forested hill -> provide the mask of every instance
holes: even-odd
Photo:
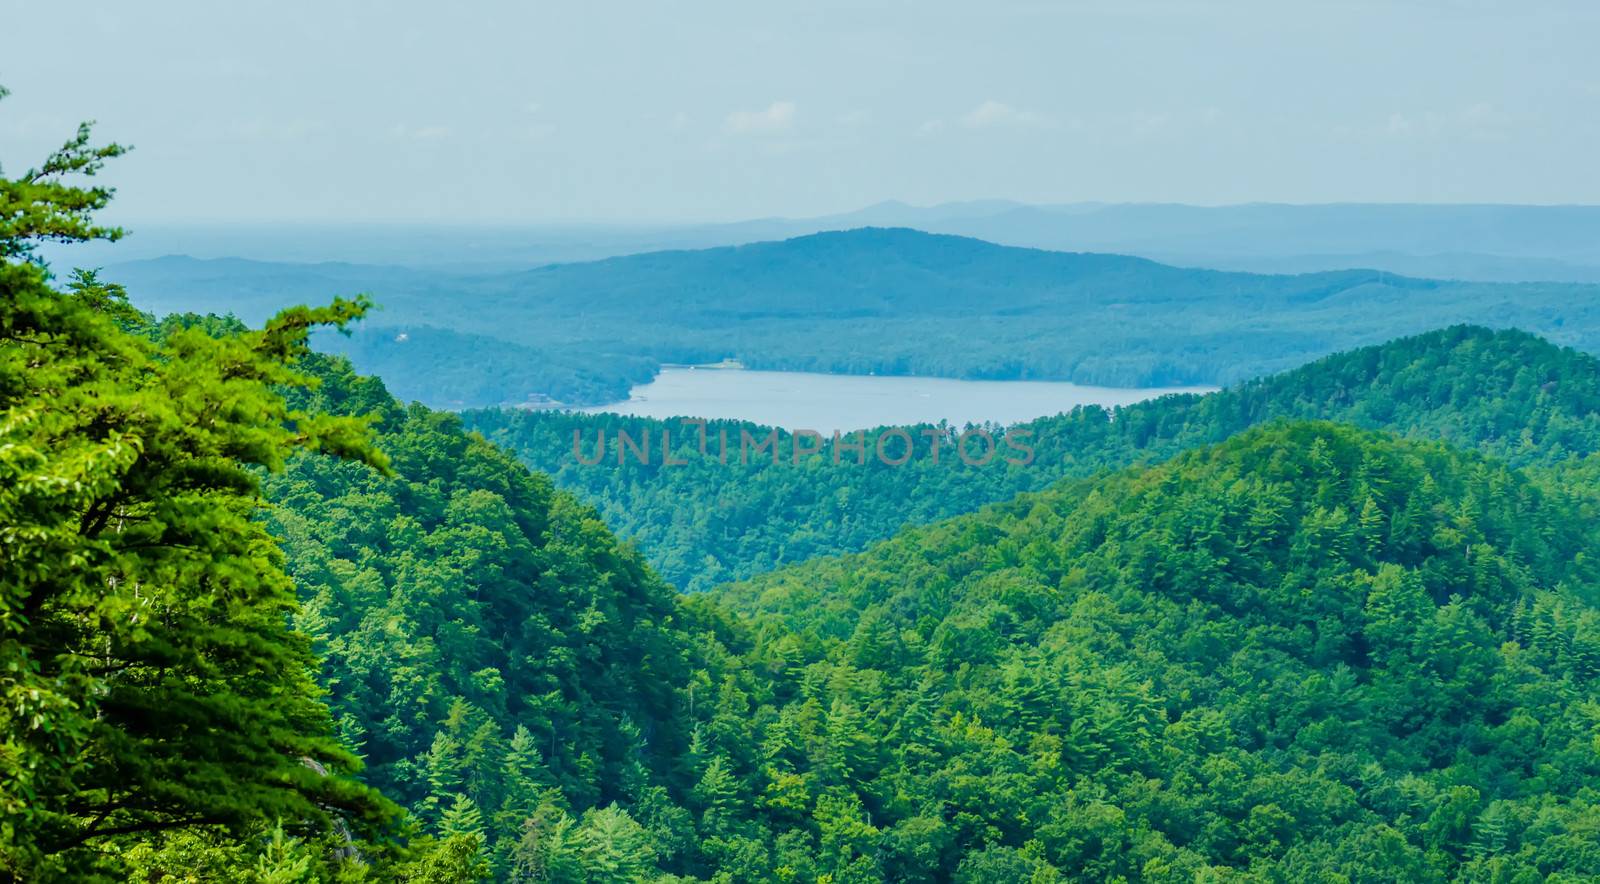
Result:
[[[1097,470],[1162,458],[1276,418],[1328,418],[1474,448],[1518,464],[1553,462],[1600,451],[1600,360],[1523,332],[1455,327],[1328,357],[1300,368],[1206,396],[1169,397],[1110,411],[1093,406],[1020,426],[1036,455],[1028,466],[968,465],[953,453],[954,432],[939,437],[942,456],[935,463],[925,428],[912,428],[918,454],[902,466],[889,466],[870,456],[863,466],[847,451],[834,463],[832,447],[796,466],[789,437],[779,443],[785,457],[721,461],[713,442],[709,457],[700,455],[697,429],[671,421],[554,412],[476,411],[463,415],[466,422],[597,507],[621,535],[635,540],[660,573],[682,588],[697,590],[817,556],[858,550],[908,524],[925,523]],[[650,465],[617,456],[619,430],[654,446]],[[596,440],[603,432],[609,451],[603,462],[586,466],[573,453],[573,433],[578,433],[585,459],[594,459]],[[768,431],[749,425],[713,423],[709,433],[727,430],[736,446],[741,429],[761,438]],[[659,444],[667,433],[683,466],[662,466]]]
[[[1443,448],[1320,423],[1274,426],[1146,468],[1021,499],[900,536],[865,553],[791,568],[712,595],[761,615],[752,663],[804,674],[799,684],[726,721],[715,746],[762,808],[810,807],[836,840],[817,865],[858,880],[1054,881],[1069,880],[1250,881],[1592,880],[1600,875],[1593,743],[1600,692],[1592,520],[1499,464]]]
[[[494,405],[544,396],[577,405],[623,398],[629,385],[661,363],[715,362],[729,356],[757,368],[978,378],[1045,378],[1121,386],[1231,383],[1296,366],[1326,354],[1460,322],[1519,327],[1600,352],[1600,287],[1563,283],[1493,284],[1412,279],[1370,269],[1274,276],[1182,268],[1124,256],[1033,250],[904,229],[865,228],[734,247],[654,253],[477,276],[374,268],[365,280],[355,268],[165,259],[116,267],[137,302],[153,310],[232,311],[251,319],[319,292],[365,288],[384,306],[353,339],[326,335],[320,346],[355,357],[358,369],[381,372],[398,395],[442,407]]]
[[[591,510],[481,439],[463,432],[455,416],[395,402],[377,379],[356,377],[342,360],[323,358],[314,366],[322,385],[302,403],[320,412],[376,416],[374,440],[389,455],[393,476],[316,455],[301,456],[265,482],[269,526],[280,539],[303,603],[294,624],[313,639],[341,737],[367,761],[366,779],[409,810],[425,831],[481,838],[484,857],[498,877],[577,860],[576,846],[597,838],[644,837],[636,822],[620,811],[600,812],[619,801],[647,823],[668,825],[682,796],[675,767],[692,740],[682,690],[690,682],[698,639],[684,630],[675,593],[611,535]],[[521,842],[530,820],[563,828],[572,857]],[[662,846],[660,860],[670,863],[683,847]],[[590,845],[593,860],[614,848]]]
[[[296,624],[314,637],[342,737],[368,760],[368,775],[433,834],[481,836],[486,860],[500,877],[551,881],[728,880],[1058,880],[1065,875],[1175,881],[1226,868],[1284,880],[1505,877],[1526,868],[1583,878],[1600,872],[1585,833],[1598,821],[1582,787],[1600,772],[1588,753],[1600,642],[1594,623],[1593,520],[1572,501],[1482,457],[1320,423],[1270,427],[1148,467],[1083,481],[906,533],[861,555],[812,561],[683,602],[582,506],[489,445],[462,433],[457,417],[393,403],[379,383],[327,362],[307,409],[378,414],[377,437],[396,475],[307,455],[267,482],[272,522],[306,602]],[[1521,420],[1536,428],[1584,360],[1527,337],[1458,329],[1433,335],[1408,359],[1361,353],[1292,396],[1310,408],[1364,377],[1433,378],[1437,422],[1471,433]],[[1470,399],[1440,368],[1504,364],[1509,411],[1483,420],[1451,416]],[[1394,419],[1431,414],[1419,403],[1392,410]]]

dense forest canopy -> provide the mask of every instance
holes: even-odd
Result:
[[[691,592],[821,555],[860,550],[902,527],[965,512],[1071,477],[1166,457],[1277,418],[1326,418],[1449,442],[1523,464],[1550,464],[1600,451],[1600,360],[1525,333],[1461,326],[1326,357],[1303,367],[1204,396],[1172,396],[1115,409],[1086,407],[994,432],[1002,441],[1008,431],[1033,450],[1033,461],[1023,467],[996,460],[977,467],[952,454],[954,430],[930,437],[937,427],[912,428],[917,455],[898,466],[844,452],[836,459],[831,441],[818,456],[803,459],[720,458],[716,435],[765,437],[769,428],[713,421],[708,456],[700,452],[698,426],[675,421],[551,411],[487,410],[464,413],[466,423],[593,504],[622,535],[635,541],[665,578]],[[649,464],[631,453],[618,458],[622,431],[632,440],[652,440]],[[658,444],[670,438],[681,466],[666,466]],[[597,440],[604,436],[607,453],[594,464]],[[874,451],[882,430],[868,433],[867,449]],[[794,448],[786,436],[780,449]]]
[[[314,638],[341,735],[367,761],[367,780],[412,810],[417,821],[445,835],[486,835],[494,869],[503,874],[549,861],[521,843],[532,820],[575,826],[564,838],[589,838],[566,814],[624,804],[638,813],[672,812],[666,788],[691,738],[679,694],[689,679],[696,641],[683,627],[675,593],[605,529],[594,512],[478,437],[465,434],[455,416],[397,404],[375,379],[356,377],[344,362],[323,357],[308,408],[374,416],[374,441],[390,457],[390,476],[318,456],[301,457],[266,482],[271,530],[280,536],[303,601],[295,625]]]
[[[1600,353],[1600,288],[1570,283],[1497,284],[1415,279],[1369,269],[1271,276],[1179,267],[1126,256],[1023,249],[915,230],[867,228],[724,248],[656,253],[474,276],[417,270],[375,269],[368,287],[383,306],[357,338],[322,337],[318,346],[355,358],[359,370],[379,372],[400,397],[448,409],[550,399],[577,405],[614,401],[661,363],[706,363],[734,357],[750,368],[997,379],[1053,379],[1114,386],[1222,385],[1281,371],[1333,352],[1461,322],[1521,328]],[[350,286],[351,268],[163,259],[124,268],[134,301],[156,312],[232,310],[255,322],[275,309]]]
[[[1045,590],[1073,567],[1052,564],[1039,588],[1027,591],[1011,569],[1063,551],[1054,535],[1013,539],[989,527],[1037,512],[1070,512],[1086,494],[1101,502],[1131,498],[1128,488],[1148,488],[1141,512],[1182,516],[1246,476],[1266,475],[1274,463],[1291,474],[1229,505],[1288,533],[1242,540],[1232,515],[1197,532],[1265,554],[1275,543],[1302,557],[1323,543],[1348,551],[1351,537],[1367,537],[1365,551],[1294,578],[1314,598],[1327,586],[1388,579],[1422,580],[1429,599],[1448,607],[1450,587],[1468,591],[1459,562],[1426,545],[1445,542],[1447,554],[1481,562],[1503,543],[1508,564],[1492,566],[1516,575],[1537,565],[1537,581],[1495,596],[1489,622],[1502,631],[1519,604],[1547,619],[1573,648],[1586,647],[1587,597],[1539,594],[1594,585],[1578,552],[1587,541],[1588,505],[1481,459],[1318,426],[1263,432],[1218,450],[1225,469],[1191,489],[1182,480],[1211,461],[1183,454],[1169,466],[1072,484],[974,516],[913,531],[869,554],[780,570],[755,582],[711,593],[670,614],[669,594],[636,563],[617,573],[635,575],[611,586],[625,598],[656,599],[654,614],[613,613],[616,596],[581,596],[546,610],[534,621],[548,623],[577,607],[608,612],[592,622],[603,630],[621,618],[663,626],[583,638],[569,626],[527,636],[494,631],[525,617],[495,613],[542,603],[523,588],[541,585],[539,557],[517,563],[542,523],[513,528],[509,513],[559,506],[542,479],[517,493],[519,471],[501,454],[462,435],[455,419],[388,403],[379,388],[330,362],[323,407],[383,413],[378,440],[395,455],[395,480],[308,458],[285,474],[276,515],[310,596],[303,626],[319,637],[345,734],[362,747],[387,788],[439,831],[482,830],[493,844],[493,866],[505,875],[536,867],[551,877],[576,855],[603,855],[639,876],[648,867],[696,877],[718,872],[729,880],[804,879],[831,870],[837,879],[947,879],[967,864],[969,880],[990,880],[988,867],[1045,875],[1094,868],[1053,850],[1057,841],[988,822],[958,837],[929,817],[899,818],[883,798],[845,780],[830,759],[851,744],[897,746],[914,724],[894,728],[895,683],[921,696],[938,683],[909,650],[863,652],[862,646],[915,647],[926,665],[974,667],[1018,638],[1015,613],[975,612],[961,603],[969,585],[1024,606],[1041,628],[1065,614],[1038,609],[1061,591]],[[1136,422],[1131,414],[1091,423],[1110,439],[1093,468],[1169,454],[1230,436],[1236,427],[1342,403],[1351,419],[1404,427],[1417,435],[1448,438],[1556,475],[1587,462],[1596,412],[1591,359],[1525,335],[1459,328],[1354,353],[1220,395],[1172,400],[1185,410]],[[1354,805],[1338,821],[1352,840],[1310,828],[1292,853],[1287,835],[1307,821],[1273,822],[1277,845],[1194,846],[1191,833],[1161,830],[1141,845],[1185,872],[1251,861],[1281,863],[1290,878],[1360,847],[1369,876],[1391,858],[1424,877],[1457,875],[1483,849],[1461,840],[1440,855],[1414,825],[1394,816],[1385,823]],[[1139,575],[1182,571],[1163,584],[1170,595],[1199,586],[1182,568],[1194,567],[1181,545],[1149,533],[1143,515],[1121,531],[1143,539]],[[1356,628],[1348,609],[1327,623],[1311,618],[1305,632],[1274,620],[1275,646],[1288,648]],[[645,672],[680,681],[665,704],[606,660],[640,661],[639,648],[660,641]],[[1191,611],[1180,623],[1213,624],[1212,649],[1247,644],[1252,622],[1230,627],[1212,607]],[[1019,734],[1043,720],[1039,709],[1013,719],[1004,705],[978,719],[1020,753]],[[1270,595],[1283,587],[1224,582],[1205,597],[1215,607],[1254,594],[1250,610],[1275,607]],[[937,749],[978,788],[996,790],[995,771],[947,746]],[[930,537],[947,546],[960,577],[904,568],[928,560]],[[1222,808],[1201,802],[1177,805],[1161,813],[1232,826]],[[952,716],[974,697],[997,695],[1004,685],[978,681],[955,700],[925,701]],[[1145,812],[1093,784],[1095,814]],[[1394,774],[1415,801],[1443,801],[1451,791]],[[995,819],[1047,819],[1045,809],[996,801]],[[762,767],[773,740],[799,740],[786,766]],[[1530,812],[1497,803],[1484,839]],[[1021,794],[1064,795],[1064,780],[1022,780]],[[944,805],[947,772],[909,792]],[[584,648],[594,662],[563,676],[564,647]],[[1196,765],[1222,744],[1167,744],[1165,752],[1200,752]],[[724,492],[750,480],[708,473],[700,481]],[[1480,530],[1467,525],[1485,507],[1513,506]],[[593,555],[631,557],[600,532]],[[1287,778],[1314,793],[1335,787],[1323,774],[1300,780]],[[1149,620],[1136,611],[1118,621],[1136,638]],[[528,680],[548,679],[547,699],[530,705]],[[1157,633],[1142,642],[1188,646],[1199,639]],[[514,822],[531,805],[546,822],[529,830]],[[1246,573],[1281,576],[1287,564],[1270,559]],[[1252,807],[1275,788],[1263,780],[1241,801]],[[1277,769],[1289,756],[1247,759],[1249,768]],[[501,662],[531,646],[544,649],[537,661]],[[1496,793],[1458,811],[1475,814],[1505,798]],[[451,516],[467,495],[476,500],[470,521]],[[641,759],[634,773],[617,777],[616,758]],[[596,707],[627,710],[627,720],[592,716]],[[1055,690],[1072,691],[1079,681],[1040,677]],[[519,790],[513,769],[541,785],[538,791]],[[562,732],[592,736],[546,743],[559,721]],[[801,727],[801,737],[770,734],[768,727]],[[717,811],[709,795],[723,795],[732,816]],[[1476,769],[1457,769],[1448,775],[1472,783]],[[1102,867],[1132,868],[1135,862],[1124,855]],[[1340,490],[1312,492],[1311,476]],[[647,747],[613,754],[631,738]],[[870,752],[859,764],[893,764]],[[1159,879],[1160,864],[1134,878]],[[1371,504],[1341,497],[1377,493]],[[1033,657],[1025,657],[1018,671],[1038,669]],[[630,836],[601,835],[613,823]],[[910,777],[888,767],[872,776]],[[1171,547],[1174,561],[1148,558]],[[1303,666],[1286,681],[1312,678]],[[1315,523],[1297,536],[1296,520]],[[1542,621],[1529,613],[1520,630]],[[1105,551],[1100,540],[1079,547]],[[604,701],[593,690],[616,691]]]
[[[1150,467],[1071,484],[901,536],[866,553],[796,566],[715,595],[754,616],[752,661],[798,675],[796,686],[736,711],[717,750],[763,805],[814,807],[825,846],[818,864],[843,880],[1329,880],[1588,880],[1600,874],[1600,852],[1593,847],[1596,630],[1593,524],[1564,493],[1542,491],[1511,469],[1480,457],[1322,423],[1276,424]],[[889,739],[854,738],[865,729]]]
[[[1147,468],[1082,481],[905,534],[862,555],[815,561],[679,603],[580,506],[460,429],[456,418],[394,404],[377,384],[329,361],[315,407],[380,415],[376,439],[391,455],[395,478],[308,456],[271,481],[276,525],[309,598],[298,623],[317,638],[342,734],[367,757],[374,778],[434,832],[483,834],[495,873],[534,880],[637,880],[665,875],[726,880],[1047,880],[1056,875],[1179,881],[1229,869],[1256,879],[1435,880],[1567,871],[1577,881],[1597,869],[1585,848],[1588,720],[1581,713],[1593,638],[1590,503],[1486,458],[1320,424],[1278,425]],[[1390,417],[1482,435],[1486,446],[1555,475],[1584,462],[1561,453],[1586,414],[1582,358],[1522,336],[1461,329],[1352,356],[1346,367],[1438,382],[1394,385],[1407,404]],[[1569,400],[1476,396],[1447,367],[1525,365],[1540,353],[1557,359],[1525,380],[1549,395],[1570,380]],[[1360,376],[1342,371],[1301,388],[1308,403]],[[1531,757],[1505,756],[1513,720]],[[560,580],[541,574],[561,547]]]

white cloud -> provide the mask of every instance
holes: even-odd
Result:
[[[236,122],[228,130],[233,137],[248,141],[299,141],[326,132],[328,128],[326,124],[316,120],[298,119],[287,121],[275,121],[257,118],[249,120]]]
[[[1383,129],[1389,136],[1401,138],[1425,137],[1438,138],[1471,138],[1477,140],[1503,140],[1519,124],[1516,118],[1486,102],[1478,103],[1451,110],[1426,110],[1410,113],[1394,112],[1390,114]]]
[[[990,98],[960,118],[961,125],[968,128],[997,128],[1002,127],[1037,128],[1054,126],[1054,122],[1046,115],[1030,110],[1016,108]]]
[[[792,101],[776,101],[764,110],[756,111],[736,111],[729,114],[725,120],[723,129],[726,133],[736,135],[765,135],[785,132],[793,129],[797,108]]]
[[[917,135],[923,137],[930,136],[938,133],[945,128],[945,124],[943,120],[937,119],[931,119],[921,124],[916,131]]]
[[[397,139],[422,141],[439,139],[448,137],[451,133],[447,127],[435,125],[414,127],[403,124],[398,124],[391,128],[391,136]]]
[[[1127,115],[1124,122],[1130,133],[1138,137],[1142,137],[1162,134],[1173,128],[1175,121],[1174,115],[1166,112],[1155,112],[1139,110]]]

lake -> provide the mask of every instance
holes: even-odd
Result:
[[[911,376],[876,376],[681,367],[664,368],[651,383],[633,388],[629,400],[580,410],[591,413],[610,413],[657,418],[684,416],[742,420],[794,430],[811,429],[825,434],[888,425],[935,423],[943,419],[957,425],[988,422],[1010,424],[1067,411],[1079,405],[1125,405],[1170,393],[1211,392],[1213,387],[1117,388],[1039,381],[983,381]]]

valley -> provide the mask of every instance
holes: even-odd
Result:
[[[1600,188],[1592,170],[1600,8],[1570,1],[1370,4],[1112,3],[510,4],[189,4],[81,2],[60,19],[18,8],[0,107],[0,884],[1571,884],[1600,881]]]

